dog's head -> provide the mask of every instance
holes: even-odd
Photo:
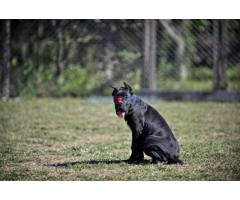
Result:
[[[124,118],[124,116],[128,114],[128,113],[131,108],[131,103],[130,101],[133,94],[132,87],[125,82],[124,81],[124,86],[119,88],[119,89],[112,87],[113,89],[112,95],[113,97],[113,101],[115,105],[115,107],[116,113],[118,117]]]

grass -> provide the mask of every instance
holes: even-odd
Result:
[[[212,91],[213,87],[213,85],[212,80],[193,80],[189,79],[185,80],[166,80],[162,79],[162,80],[158,82],[158,87],[164,90],[171,90],[184,91],[188,90],[189,91],[195,90],[206,91]],[[228,90],[231,91],[236,91],[240,89],[240,81],[238,80],[229,80],[228,85]]]
[[[120,161],[129,157],[130,153],[131,136],[130,131],[124,121],[117,118],[111,102],[97,102],[69,98],[59,99],[46,99],[40,99],[0,102],[0,180],[240,180],[240,104],[224,103],[186,103],[157,101],[153,104],[168,121],[181,145],[181,159],[187,162],[183,165],[169,165],[163,164],[153,165],[148,162],[138,165],[131,165]],[[149,156],[144,159],[150,160]]]

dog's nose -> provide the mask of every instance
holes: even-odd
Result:
[[[123,102],[123,97],[121,96],[114,96],[114,100],[113,98],[115,105],[121,105]]]

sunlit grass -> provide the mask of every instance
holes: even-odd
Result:
[[[66,99],[42,99],[24,100],[0,103],[0,180],[240,180],[240,104],[220,103],[194,103],[164,102],[158,101],[153,104],[168,121],[181,145],[181,159],[187,163],[183,165],[153,165],[147,162],[140,165],[131,165],[120,161],[128,158],[130,154],[131,134],[125,122],[116,117],[111,101],[107,102],[90,102],[85,100],[65,98]],[[150,160],[147,156],[145,159]]]

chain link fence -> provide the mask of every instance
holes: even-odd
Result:
[[[158,57],[157,55],[158,63],[157,68],[158,88],[170,90],[212,90],[214,87],[213,83],[214,75],[214,48],[215,44],[214,29],[214,20],[159,20],[158,25],[158,36],[157,40],[158,44]],[[228,90],[238,90],[240,85],[239,84],[240,77],[239,64],[240,58],[239,49],[240,45],[239,40],[239,20],[227,20],[227,29],[225,35],[227,36],[224,41],[224,46],[220,47],[226,50],[224,64],[226,67],[226,73],[228,80]]]
[[[130,83],[136,91],[141,91],[143,78],[144,49],[146,45],[144,41],[145,30],[144,25],[144,20],[102,20],[11,20],[11,51],[10,90],[12,96],[26,95],[49,96],[47,95],[60,96],[68,95],[77,96],[96,94],[110,94],[108,86],[112,84],[118,86],[124,80]],[[214,20],[155,20],[156,25],[154,34],[155,52],[155,67],[154,75],[156,90],[183,91],[194,91],[198,90],[211,91],[214,87],[214,66],[216,62],[215,48],[216,38]],[[225,29],[219,33],[220,37],[224,35],[224,40],[221,44],[221,48],[224,52],[224,62],[226,78],[226,90],[233,91],[240,89],[240,20],[225,20]],[[5,20],[1,20],[2,27]],[[222,60],[221,56],[216,60]]]

